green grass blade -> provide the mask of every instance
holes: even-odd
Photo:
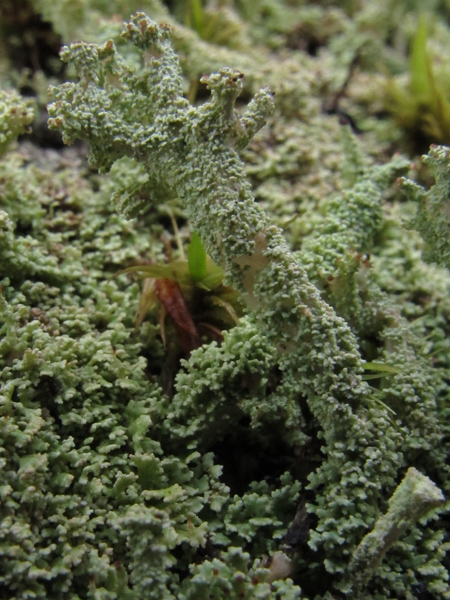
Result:
[[[198,235],[194,232],[192,235],[191,242],[188,247],[187,251],[189,272],[192,278],[197,281],[201,280],[206,276],[207,270],[207,256],[203,245]]]
[[[409,68],[410,72],[410,87],[413,94],[422,98],[430,98],[432,91],[432,87],[429,76],[429,60],[426,49],[427,39],[428,36],[426,19],[423,15],[419,21],[418,27],[412,43]]]
[[[389,373],[400,374],[401,372],[399,369],[384,363],[372,362],[365,362],[362,367],[366,370],[376,371]]]

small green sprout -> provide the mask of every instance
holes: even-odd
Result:
[[[194,231],[187,252],[187,260],[182,246],[179,247],[181,259],[162,264],[147,264],[131,266],[116,273],[114,277],[124,274],[133,274],[145,280],[144,286],[136,316],[136,330],[139,329],[146,315],[158,301],[161,306],[161,334],[164,342],[167,343],[164,321],[166,314],[171,320],[183,351],[186,356],[194,349],[210,338],[221,340],[221,330],[229,328],[237,323],[241,312],[237,292],[223,285],[223,269],[215,264],[207,255],[199,236]],[[179,241],[178,231],[174,222],[177,240]]]
[[[201,39],[213,44],[224,46],[239,47],[243,41],[241,39],[243,27],[242,22],[232,8],[224,3],[210,2],[204,2],[204,0],[183,0],[179,4],[178,11],[175,7],[175,14],[180,21],[184,22],[185,25],[196,32]]]
[[[180,256],[179,260],[170,260],[165,264],[146,264],[131,266],[116,273],[113,277],[125,274],[132,274],[144,280],[142,291],[135,317],[135,333],[137,333],[146,317],[155,307],[159,307],[159,317],[160,333],[165,349],[165,356],[159,382],[165,394],[172,396],[175,375],[178,370],[180,357],[188,358],[191,352],[205,343],[214,340],[219,343],[223,340],[222,331],[236,325],[242,312],[242,307],[238,300],[238,294],[233,289],[223,285],[224,270],[215,264],[207,254],[199,236],[193,232],[186,257],[174,216],[169,212],[173,225]]]
[[[188,248],[188,264],[189,272],[192,278],[197,281],[201,281],[206,276],[207,270],[207,255],[203,245],[198,235],[194,232],[193,232],[190,244]]]
[[[185,12],[185,25],[198,33],[201,38],[205,35],[204,27],[205,29],[205,12],[202,4],[202,0],[188,0],[185,4],[184,10]]]
[[[390,78],[385,86],[385,106],[392,114],[401,127],[414,136],[421,135],[424,142],[445,143],[450,143],[450,102],[448,96],[448,85],[437,77],[430,55],[427,50],[428,28],[424,15],[420,20],[412,44],[409,62],[409,80],[406,86]]]

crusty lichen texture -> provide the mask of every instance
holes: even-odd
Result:
[[[17,139],[18,136],[29,130],[29,126],[33,119],[33,111],[29,105],[16,91],[12,90],[6,91],[0,89],[0,156],[4,153],[11,142]]]
[[[448,147],[432,145],[429,154],[422,157],[423,162],[429,166],[435,179],[435,184],[427,192],[423,187],[408,179],[403,179],[403,186],[408,196],[419,204],[412,225],[422,236],[426,243],[424,254],[425,258],[432,261],[450,268],[450,186],[449,182],[450,162],[450,152]]]
[[[235,496],[221,480],[222,467],[210,452],[187,448],[188,433],[169,449],[160,428],[172,406],[146,373],[147,361],[141,354],[142,344],[134,338],[133,305],[137,306],[140,286],[108,281],[107,273],[113,274],[127,260],[149,253],[149,235],[145,227],[138,231],[111,206],[109,181],[98,192],[92,183],[80,177],[77,153],[62,155],[51,172],[27,163],[31,158],[24,152],[7,154],[0,162],[2,209],[0,213],[0,262],[7,277],[1,277],[0,314],[0,418],[1,512],[0,543],[2,555],[0,574],[1,587],[10,598],[68,599],[89,598],[171,599],[200,598],[209,593],[210,575],[218,569],[214,592],[218,598],[233,590],[238,597],[299,598],[299,588],[290,581],[265,582],[270,573],[263,556],[277,548],[294,515],[300,486],[288,473],[280,474],[276,482],[255,481],[250,488]],[[267,351],[261,341],[261,361]]]
[[[378,518],[372,531],[365,536],[353,555],[349,569],[354,578],[354,591],[355,597],[360,597],[365,584],[370,578],[373,572],[378,566],[387,550],[421,517],[427,515],[432,509],[442,505],[445,501],[444,495],[429,479],[421,474],[415,468],[409,468],[405,477],[389,501],[389,507],[386,514]]]
[[[181,199],[191,226],[200,236],[211,257],[225,268],[227,281],[240,291],[251,313],[246,345],[252,344],[252,327],[264,342],[258,348],[270,347],[281,375],[287,403],[293,398],[307,409],[318,425],[318,435],[322,442],[320,465],[310,473],[307,500],[312,526],[309,542],[314,569],[327,571],[330,589],[359,593],[363,581],[366,597],[395,597],[397,588],[404,590],[417,584],[418,577],[426,578],[430,556],[415,551],[415,546],[431,547],[440,536],[439,530],[411,524],[414,543],[397,548],[389,567],[383,564],[355,584],[351,568],[353,552],[387,509],[388,501],[412,459],[400,427],[384,402],[377,402],[363,377],[364,363],[357,336],[345,319],[324,299],[303,265],[290,250],[279,228],[273,225],[254,199],[239,153],[273,113],[274,101],[271,93],[266,87],[257,92],[241,115],[234,106],[243,86],[243,74],[228,67],[202,79],[212,94],[209,101],[194,107],[184,98],[181,69],[170,42],[170,28],[139,13],[124,25],[122,36],[132,45],[125,60],[111,40],[100,46],[79,42],[63,49],[61,58],[75,66],[80,80],[52,90],[54,101],[49,107],[50,127],[61,130],[67,144],[79,138],[90,143],[90,163],[106,174],[117,160],[127,156],[144,168],[143,188],[151,191],[148,205],[175,196]],[[225,416],[227,401],[232,415],[236,398],[236,375],[224,349],[223,359],[214,346],[195,351],[186,367],[189,374],[179,376],[172,410],[168,409],[163,427],[165,439],[180,430],[180,416],[193,412],[199,391],[202,410],[210,410],[208,419],[194,421],[200,441],[209,438],[201,428],[214,427],[215,402]],[[134,514],[118,521],[135,541],[133,559],[140,581],[145,581],[145,566],[158,558],[145,543],[147,525],[160,549],[164,527],[152,510],[141,522],[137,507]],[[225,383],[233,376],[230,395],[209,394],[206,398],[196,380],[215,376],[219,364]],[[433,402],[428,401],[414,415],[415,439],[421,438],[422,410],[430,411],[434,436],[441,439]],[[395,389],[393,397],[405,389],[420,406],[422,393],[429,394],[429,383],[420,381],[416,387]],[[444,568],[434,570],[435,590],[441,592],[446,573]],[[304,573],[311,573],[307,558],[298,557]],[[170,562],[162,558],[157,568],[170,568]],[[290,434],[293,447],[303,436]],[[262,359],[259,373],[268,372]],[[201,582],[200,574],[193,575],[192,582]],[[224,555],[233,563],[233,552]],[[443,553],[440,547],[436,554],[440,561]],[[273,582],[270,594],[277,597]],[[374,189],[373,198],[382,193]],[[290,430],[286,422],[280,429]]]

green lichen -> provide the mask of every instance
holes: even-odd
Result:
[[[442,146],[432,146],[428,155],[423,156],[423,162],[429,166],[435,179],[435,184],[428,191],[411,180],[403,180],[403,186],[409,197],[418,203],[417,213],[412,223],[413,227],[419,231],[426,243],[425,258],[450,268],[450,246],[449,191],[450,152],[448,147]]]
[[[373,530],[365,536],[355,552],[348,569],[355,579],[354,588],[355,597],[359,597],[364,585],[370,578],[372,573],[379,565],[385,553],[402,535],[406,529],[411,527],[416,520],[428,514],[430,510],[442,505],[445,499],[441,491],[427,478],[422,475],[414,468],[410,468],[405,477],[390,500],[388,512],[377,520]]]
[[[417,1],[297,5],[287,2],[203,3],[190,28],[179,24],[188,3],[147,1],[144,9],[163,26],[137,14],[120,35],[121,21],[133,7],[122,3],[34,1],[34,5],[66,40],[87,39],[63,50],[72,82],[53,90],[52,123],[71,142],[81,138],[90,144],[92,164],[108,174],[99,177],[85,164],[83,144],[55,152],[23,143],[0,159],[0,263],[2,267],[0,335],[1,544],[0,588],[10,598],[129,598],[319,598],[362,597],[374,600],[418,598],[427,593],[435,600],[448,598],[447,520],[442,508],[418,510],[417,482],[437,497],[449,491],[449,271],[421,261],[421,238],[402,224],[416,209],[404,200],[393,179],[408,168],[409,161],[392,156],[403,134],[379,111],[380,63],[397,72],[404,67],[405,43],[415,30]],[[159,386],[170,349],[162,342],[157,310],[150,310],[138,331],[134,315],[147,291],[125,273],[142,263],[161,273],[183,260],[180,250],[195,230],[248,307],[246,315],[218,341],[201,345],[185,361],[172,361],[170,395]],[[446,193],[446,166],[435,189],[414,188],[423,200]],[[348,111],[363,131],[356,136],[339,123]],[[182,267],[202,274],[203,254]]]
[[[1,311],[2,495],[2,584],[14,597],[61,598],[95,597],[104,598],[179,597],[178,574],[187,571],[200,547],[214,534],[220,549],[231,534],[241,543],[248,524],[236,521],[232,508],[238,500],[220,480],[222,469],[211,454],[188,450],[181,439],[172,453],[164,449],[160,422],[171,403],[148,380],[141,342],[133,338],[133,309],[140,295],[139,286],[107,280],[123,262],[149,251],[148,231],[136,232],[110,205],[110,183],[97,193],[87,181],[81,186],[78,171],[61,167],[54,174],[25,163],[26,155],[10,154],[2,160],[4,222],[1,261],[12,277],[2,279]],[[268,552],[287,529],[294,513],[298,484],[286,477],[276,486],[259,491],[261,522],[254,521],[248,547],[256,546],[248,569],[256,558],[256,552]],[[260,579],[268,598],[274,597],[271,586]],[[248,593],[253,593],[252,577],[245,571]],[[291,584],[285,583],[295,597],[299,591]],[[158,348],[154,349],[156,375]],[[131,242],[127,249],[122,245],[125,238]]]
[[[291,253],[279,230],[269,224],[267,217],[254,202],[237,151],[245,146],[272,111],[271,94],[264,89],[257,93],[241,117],[233,105],[242,87],[242,75],[227,68],[204,79],[212,94],[211,100],[198,107],[191,106],[182,96],[180,70],[169,40],[169,30],[138,14],[124,27],[123,36],[138,49],[146,68],[138,72],[119,56],[111,40],[101,47],[79,43],[63,51],[62,57],[77,66],[82,81],[78,84],[67,84],[54,91],[55,101],[50,107],[51,126],[61,129],[66,142],[78,137],[90,141],[90,161],[104,172],[119,158],[125,155],[141,163],[160,188],[181,197],[193,228],[198,232],[211,256],[224,267],[228,278],[254,312],[257,329],[274,349],[278,365],[295,394],[306,397],[310,410],[320,425],[324,443],[325,461],[310,476],[310,489],[320,493],[308,509],[319,519],[309,541],[311,547],[323,554],[326,569],[344,580],[351,549],[374,522],[387,497],[394,491],[399,467],[405,464],[404,445],[399,431],[392,428],[388,412],[381,405],[370,403],[371,391],[362,378],[362,361],[357,340],[345,321],[321,298],[318,289],[309,281],[307,273]],[[196,383],[185,386],[181,375],[173,403],[188,407],[183,389],[192,395]],[[221,427],[236,420],[236,414],[228,411],[219,422]],[[220,362],[217,357],[211,365],[208,381]],[[199,355],[194,353],[190,362],[195,369]]]
[[[29,131],[29,126],[33,119],[33,112],[28,104],[14,90],[6,91],[0,90],[0,154],[4,154],[7,148],[12,141],[16,140],[19,135]]]

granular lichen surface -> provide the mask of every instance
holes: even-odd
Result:
[[[415,136],[383,108],[383,88],[390,94],[408,68],[407,43],[425,26],[414,2],[344,5],[265,2],[265,8],[247,3],[145,2],[145,13],[124,14],[119,2],[107,10],[96,1],[65,4],[33,0],[21,12],[39,60],[19,73],[35,95],[33,102],[20,94],[13,64],[21,33],[5,35],[0,102],[0,472],[0,597],[7,599],[226,599],[448,598],[448,535],[449,345],[448,202],[450,150],[423,136],[433,130],[418,119]],[[175,278],[193,232],[225,275],[220,297],[205,285],[189,295],[182,279],[178,287],[117,273],[141,265],[165,265],[163,272]],[[175,323],[164,309],[182,293],[203,344],[187,352],[182,342],[183,313]],[[430,2],[427,60],[449,39],[448,10]],[[66,44],[53,64],[42,54],[39,21]],[[39,138],[38,118],[48,100],[49,131]],[[12,12],[0,13],[1,28],[11,27]],[[220,325],[213,319],[219,307],[230,318]],[[450,75],[438,64],[443,91]],[[230,303],[240,295],[239,320]],[[161,302],[161,285],[175,295]],[[388,14],[392,22],[389,36],[383,25]],[[70,147],[61,147],[55,130]]]

